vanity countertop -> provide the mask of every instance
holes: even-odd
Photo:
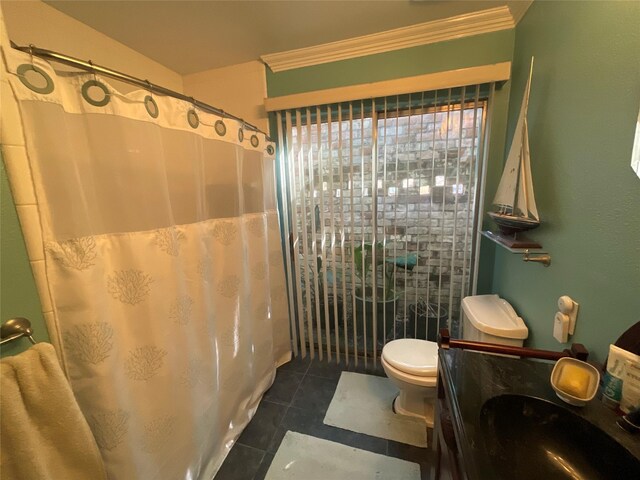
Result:
[[[467,478],[472,479],[495,479],[499,477],[492,465],[490,455],[495,455],[490,449],[482,431],[481,411],[487,400],[503,394],[522,395],[546,400],[562,407],[584,418],[614,439],[636,458],[640,459],[640,436],[630,434],[622,430],[616,423],[618,416],[602,404],[598,397],[583,407],[575,407],[568,405],[558,398],[550,384],[550,377],[554,362],[502,357],[458,349],[441,350],[439,354],[439,368],[451,413],[456,440]]]

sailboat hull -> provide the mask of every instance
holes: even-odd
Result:
[[[498,226],[501,232],[506,235],[511,235],[536,228],[541,224],[538,220],[516,216],[504,213],[492,212],[488,212],[491,217]]]

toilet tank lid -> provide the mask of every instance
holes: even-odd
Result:
[[[500,337],[512,339],[526,339],[528,336],[528,329],[522,318],[518,316],[512,306],[505,300],[494,294],[489,295],[466,296],[462,301],[462,306],[464,313],[472,325],[480,331],[489,334]]]
[[[435,377],[437,373],[438,355],[438,347],[436,343],[424,340],[416,339],[398,339],[390,342],[385,345],[382,352],[382,358],[392,366],[403,372],[417,376],[430,377]]]

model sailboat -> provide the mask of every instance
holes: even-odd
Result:
[[[510,149],[503,173],[493,203],[497,210],[488,213],[497,224],[503,234],[511,235],[538,227],[540,222],[534,195],[530,163],[530,155],[528,137],[527,114],[533,67],[533,59],[532,57],[530,73]]]

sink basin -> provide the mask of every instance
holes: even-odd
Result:
[[[487,400],[481,409],[480,420],[481,437],[484,441],[491,465],[503,478],[532,479],[581,479],[640,479],[640,461],[603,431],[570,410],[544,400],[520,395],[500,395]]]

